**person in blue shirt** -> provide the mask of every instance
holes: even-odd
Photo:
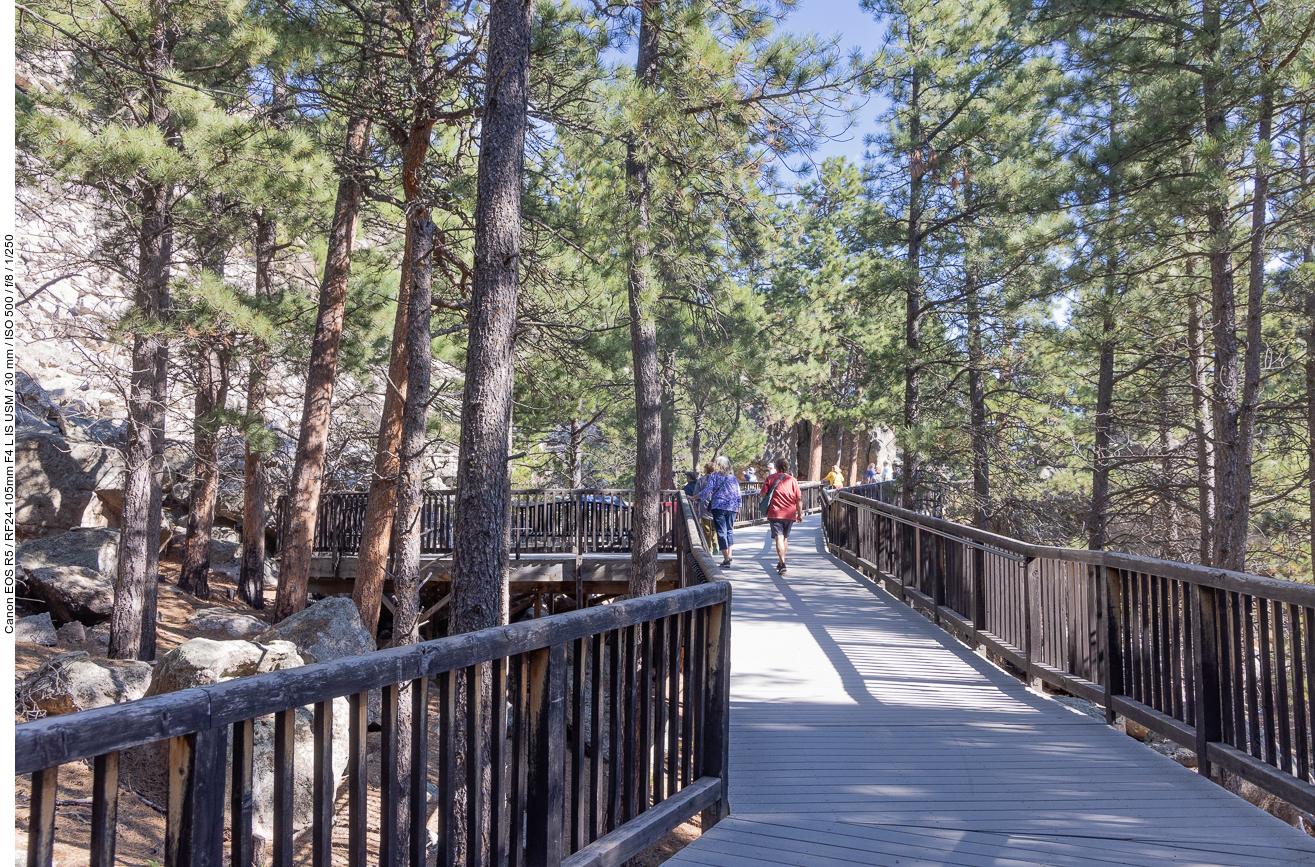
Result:
[[[722,567],[730,566],[732,561],[733,524],[741,502],[741,492],[738,480],[733,472],[729,459],[724,456],[718,456],[713,463],[714,471],[700,495],[707,503],[713,517],[718,544],[723,556]]]

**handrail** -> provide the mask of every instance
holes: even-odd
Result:
[[[252,865],[252,731],[257,718],[271,715],[284,747],[275,747],[274,864],[291,863],[294,817],[291,793],[294,722],[300,708],[313,707],[315,802],[310,821],[316,864],[327,863],[335,790],[331,757],[336,699],[347,699],[350,849],[363,857],[366,822],[380,826],[383,864],[401,864],[407,850],[425,857],[426,822],[406,819],[426,813],[428,773],[413,774],[406,792],[394,758],[410,744],[413,767],[428,767],[431,735],[439,759],[440,863],[452,864],[457,847],[455,755],[463,752],[472,768],[486,738],[493,749],[492,790],[481,789],[478,810],[492,822],[490,864],[619,864],[700,811],[706,827],[728,814],[730,583],[716,580],[676,590],[486,630],[154,696],[127,703],[24,723],[15,728],[16,773],[32,775],[28,844],[29,867],[52,867],[58,766],[87,758],[94,761],[92,867],[113,865],[120,752],[167,742],[168,835],[161,845],[165,865]],[[381,810],[368,817],[365,738],[368,695],[383,689]],[[696,533],[687,533],[692,512],[682,494],[682,557],[692,578],[718,574]],[[459,707],[478,707],[480,691],[492,685],[494,707],[510,706],[512,716],[495,712],[483,731],[456,716]],[[230,741],[233,785],[231,821],[226,820],[223,784]],[[574,740],[566,741],[566,719],[573,714]],[[436,709],[429,700],[432,680],[440,693]],[[586,717],[594,736],[585,742]]]
[[[1120,714],[1196,752],[1200,773],[1209,774],[1216,765],[1310,812],[1315,806],[1315,587],[1230,571],[1118,553],[1035,545],[898,508],[872,498],[871,485],[839,492],[823,514],[828,550],[876,579],[892,593],[975,647],[984,646],[1032,680],[1042,681],[1103,706],[1110,723]]]

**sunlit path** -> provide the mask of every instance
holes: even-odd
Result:
[[[777,576],[765,527],[737,529],[736,561],[728,574],[734,586],[730,793],[732,815],[674,857],[671,864],[700,865],[1055,865],[1315,865],[1315,841],[1196,774],[1093,719],[1030,691],[824,552],[817,517],[796,529],[787,576]]]

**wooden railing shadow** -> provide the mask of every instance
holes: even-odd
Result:
[[[93,765],[90,867],[114,867],[119,794],[119,761],[121,752],[152,743],[167,743],[167,823],[160,849],[165,867],[249,867],[252,863],[252,732],[257,719],[272,715],[275,733],[273,867],[292,865],[295,712],[313,707],[314,779],[311,864],[326,867],[332,860],[334,698],[349,699],[347,780],[348,867],[366,867],[368,828],[377,827],[381,867],[432,864],[425,821],[400,822],[399,815],[427,816],[428,784],[438,784],[438,864],[454,864],[457,755],[468,769],[480,767],[480,726],[458,725],[458,707],[479,707],[481,682],[492,683],[493,705],[511,710],[492,714],[492,784],[468,814],[489,816],[490,850],[473,847],[467,865],[619,865],[700,812],[705,829],[728,814],[729,660],[731,590],[702,546],[689,505],[680,493],[678,532],[682,589],[522,623],[156,696],[128,703],[24,723],[16,727],[16,774],[31,774],[27,851],[28,867],[51,867],[60,766],[88,759]],[[366,734],[368,693],[383,689],[381,807],[368,810]],[[398,700],[409,693],[411,767],[428,769],[431,749],[438,751],[438,774],[413,773],[404,792],[395,758],[402,736]],[[457,702],[458,683],[466,685],[466,704]]]
[[[1195,752],[1202,775],[1217,766],[1311,813],[1315,808],[1315,586],[1175,562],[1106,552],[1033,545],[894,507],[878,500],[873,485],[837,491],[822,513],[828,551],[877,580],[884,588],[975,648],[983,645],[1033,682],[1041,681],[1104,707],[1110,723],[1118,713]]]

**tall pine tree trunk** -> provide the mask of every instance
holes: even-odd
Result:
[[[1271,139],[1274,104],[1272,87],[1267,77],[1262,85],[1259,116],[1257,121],[1256,160],[1253,177],[1252,206],[1246,324],[1246,343],[1244,352],[1242,401],[1239,409],[1238,428],[1237,487],[1246,494],[1237,504],[1233,517],[1232,535],[1240,549],[1233,568],[1244,570],[1249,525],[1253,459],[1262,374],[1264,291],[1268,193],[1269,183],[1268,152]]]
[[[640,130],[641,141],[627,145],[626,173],[628,202],[631,210],[631,246],[628,270],[628,300],[636,411],[636,465],[632,528],[632,549],[629,595],[635,597],[656,593],[657,548],[660,534],[661,417],[660,374],[650,257],[650,167],[642,139],[646,131]],[[657,0],[642,0],[636,78],[642,90],[655,89],[658,75],[658,33],[653,17],[657,10]]]
[[[286,503],[280,578],[274,609],[275,620],[281,620],[305,608],[312,551],[330,421],[354,240],[364,192],[356,174],[358,161],[364,156],[370,136],[370,118],[363,116],[353,116],[348,122],[340,178],[330,232],[308,371],[296,459]]]
[[[175,193],[170,185],[146,184],[139,201],[140,213],[138,275],[135,297],[136,311],[150,327],[136,334],[133,346],[126,453],[126,478],[108,657],[116,659],[154,660],[156,642],[156,614],[161,517],[168,344],[163,329],[170,316],[169,285]],[[159,61],[159,69],[167,68],[165,60]]]
[[[1306,353],[1304,369],[1305,374],[1308,448],[1308,478],[1310,554],[1315,565],[1315,276],[1310,271],[1315,268],[1315,235],[1308,233],[1303,246],[1303,262],[1307,269],[1307,282],[1304,303],[1304,334]],[[1309,130],[1309,105],[1303,107],[1298,126],[1299,171],[1302,187],[1309,190],[1312,181],[1311,154],[1308,138]]]
[[[675,412],[674,373],[672,356],[668,352],[663,366],[661,388],[661,457],[660,488],[679,487],[674,478],[674,440]]]
[[[264,609],[264,581],[266,550],[265,532],[268,521],[268,474],[263,455],[248,439],[244,451],[243,520],[241,538],[242,551],[237,591],[240,599],[255,609]],[[272,272],[276,245],[277,223],[263,211],[257,219],[255,243],[255,287],[257,295],[265,301],[274,298]],[[270,365],[267,346],[258,340],[253,347],[248,376],[246,399],[246,413],[252,420],[263,419],[268,392]]]
[[[1209,171],[1216,178],[1215,188],[1207,191],[1206,216],[1208,235],[1206,240],[1212,295],[1212,323],[1214,381],[1212,391],[1215,468],[1215,523],[1213,565],[1228,569],[1243,569],[1246,539],[1238,537],[1239,515],[1248,513],[1250,492],[1241,488],[1241,453],[1239,361],[1231,234],[1228,215],[1230,186],[1227,180],[1226,153],[1228,148],[1227,107],[1224,96],[1225,84],[1216,63],[1220,47],[1221,15],[1218,0],[1204,0],[1201,37],[1203,43],[1205,72],[1201,80],[1206,135],[1210,140]]]
[[[411,263],[419,261],[413,254],[413,233],[419,224],[410,218],[407,223],[404,260],[394,325],[392,350],[376,452],[374,470],[369,489],[353,591],[353,600],[367,630],[373,634],[377,628],[390,543],[397,510],[395,487],[399,471],[398,449],[402,433],[404,404],[408,388],[409,298],[415,282],[420,277],[411,273]],[[420,191],[421,174],[430,143],[433,121],[420,112],[420,119],[412,126],[404,143],[403,178],[404,195],[407,203],[414,202]],[[432,236],[428,242],[431,257],[434,241]],[[425,274],[423,279],[432,279],[432,270]],[[425,212],[429,227],[434,225]]]
[[[983,377],[984,359],[979,287],[977,273],[970,269],[966,279],[966,293],[968,305],[968,371],[970,418],[970,441],[974,492],[973,513],[974,526],[987,530],[992,516],[990,483],[990,460]]]
[[[1107,542],[1111,435],[1116,341],[1115,305],[1118,294],[1116,279],[1118,261],[1113,242],[1107,240],[1106,261],[1106,275],[1101,308],[1101,340],[1098,353],[1097,387],[1093,457],[1092,462],[1092,492],[1088,531],[1088,545],[1091,550],[1102,550]],[[1114,167],[1110,167],[1107,218],[1113,228],[1118,204]],[[1110,141],[1114,141],[1116,130],[1111,122]]]
[[[807,479],[811,481],[821,481],[824,474],[823,464],[824,428],[821,422],[810,420],[806,422],[808,433],[808,472]]]
[[[219,487],[218,447],[220,426],[216,414],[225,408],[228,387],[228,349],[216,349],[204,336],[199,346],[197,362],[197,391],[194,403],[194,457],[196,476],[191,490],[185,552],[178,583],[180,589],[200,599],[208,599],[210,594],[208,582],[210,548]]]
[[[514,378],[514,334],[517,311],[521,246],[521,195],[523,179],[531,5],[527,0],[495,0],[491,8],[485,101],[478,169],[474,270],[460,438],[455,515],[452,618],[452,633],[472,631],[498,625],[508,552],[508,516],[510,497],[508,462]]]
[[[410,274],[407,315],[408,329],[404,339],[408,361],[407,386],[398,452],[399,468],[396,502],[396,525],[393,534],[398,541],[394,583],[395,595],[393,646],[418,642],[419,589],[421,549],[420,515],[423,496],[423,455],[426,438],[426,414],[430,389],[430,317],[432,261],[436,229],[427,209],[417,211],[408,221],[408,234],[411,238],[409,261],[405,271]]]
[[[247,440],[244,451],[243,517],[241,539],[242,548],[237,592],[240,599],[255,609],[264,609],[264,581],[266,550],[265,532],[268,521],[268,474],[263,454]],[[264,301],[274,300],[273,267],[277,241],[277,222],[263,209],[257,218],[255,240],[255,292]],[[270,365],[267,345],[257,339],[253,344],[247,382],[246,413],[253,421],[260,418],[262,425],[267,396]],[[287,70],[280,70],[272,83],[271,106],[272,122],[278,129],[286,125],[285,117],[287,90]]]
[[[221,425],[217,416],[225,408],[229,381],[229,351],[220,345],[225,335],[206,333],[198,336],[195,343],[197,376],[193,421],[195,479],[190,494],[185,550],[178,585],[180,589],[200,599],[208,599],[210,594],[208,581],[210,549],[219,485],[219,434]],[[207,233],[204,268],[219,279],[223,278],[225,270],[226,240],[218,230]],[[223,208],[222,196],[210,196],[209,206],[216,228]]]
[[[450,633],[454,634],[492,627],[506,619],[505,590],[510,518],[509,446],[511,433],[515,351],[514,345],[522,235],[522,198],[532,4],[529,0],[493,0],[490,7],[488,55],[478,169],[474,263],[458,463]],[[487,786],[492,705],[489,701],[491,669],[487,664],[479,667],[481,707],[459,715],[460,727],[478,725],[484,734],[479,777]],[[488,810],[479,840],[469,840],[462,833],[463,850],[485,849]],[[480,795],[462,788],[457,797],[458,811],[464,813],[468,797]],[[464,707],[465,689],[459,692]]]
[[[914,150],[910,160],[910,185],[907,226],[905,338],[905,352],[903,425],[909,440],[905,446],[902,473],[901,506],[916,510],[920,470],[918,427],[921,421],[921,337],[922,305],[920,257],[923,238],[921,221],[924,154],[920,118],[921,77],[916,69],[912,77],[910,94],[911,140]]]
[[[1201,302],[1193,290],[1189,302],[1188,340],[1189,350],[1189,377],[1192,390],[1193,424],[1196,449],[1196,470],[1200,532],[1199,554],[1201,565],[1212,565],[1214,553],[1214,487],[1215,483],[1213,437],[1213,424],[1211,418],[1207,382],[1207,349],[1205,345],[1205,329],[1201,317]],[[1189,261],[1188,280],[1193,280]]]

